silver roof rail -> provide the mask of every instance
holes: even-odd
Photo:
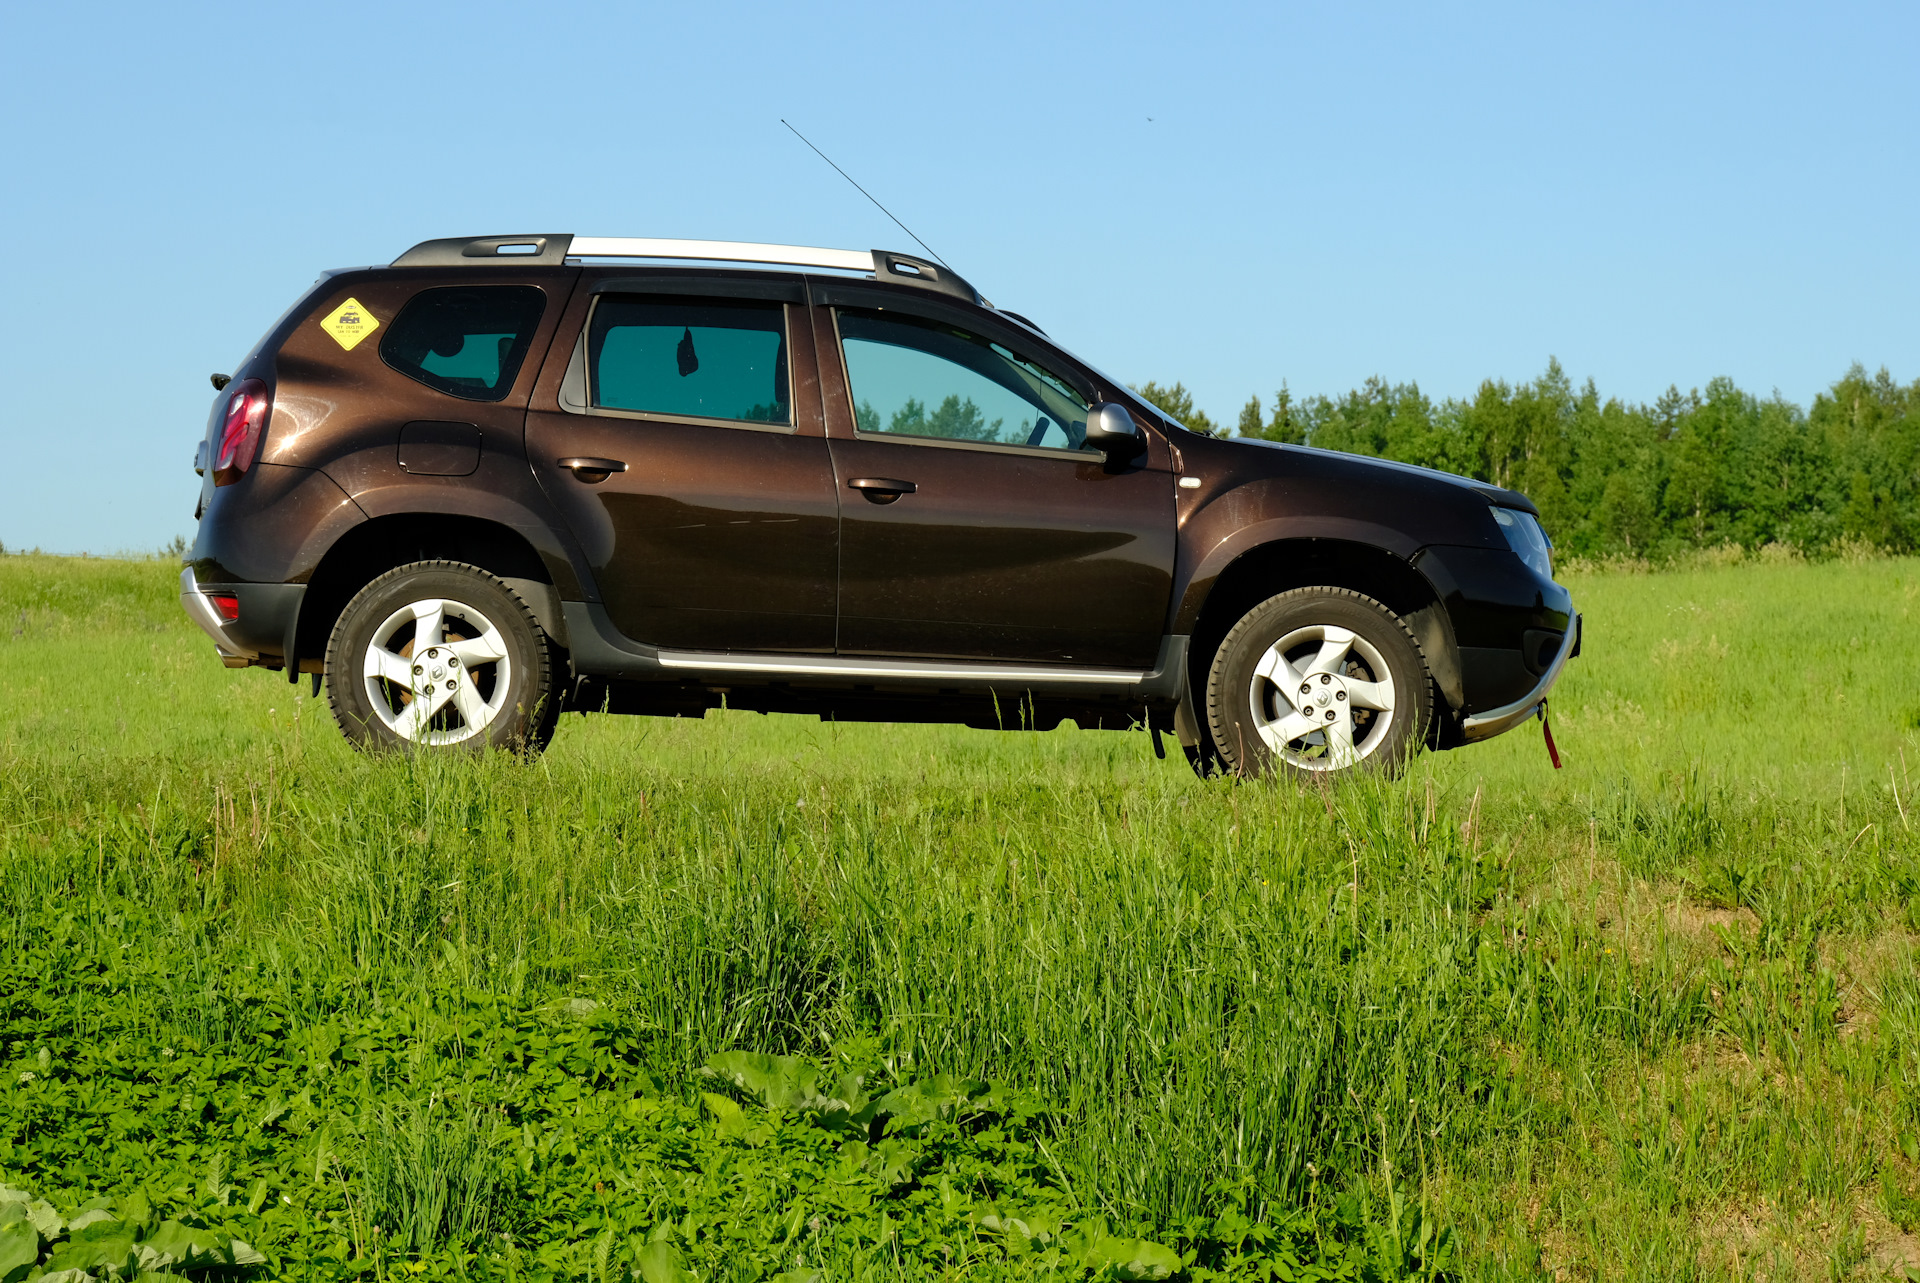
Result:
[[[574,236],[568,251],[569,257],[592,258],[648,258],[753,263],[816,267],[867,272],[875,269],[877,252],[756,243],[680,239]]]
[[[647,259],[808,267],[871,273],[876,280],[922,287],[984,305],[985,301],[972,286],[944,266],[913,256],[885,250],[859,251],[771,244],[662,238],[595,237],[561,234],[442,239],[424,242],[408,250],[393,262],[392,267],[475,266],[484,263],[526,266],[549,266],[585,259]]]

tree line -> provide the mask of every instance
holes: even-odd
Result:
[[[1234,432],[1224,432],[1196,408],[1184,386],[1148,383],[1137,390],[1149,401],[1194,430],[1310,445],[1438,468],[1526,492],[1541,509],[1543,523],[1561,551],[1588,557],[1629,556],[1657,559],[1693,548],[1735,544],[1751,550],[1773,542],[1815,552],[1853,541],[1907,553],[1920,548],[1920,380],[1901,386],[1883,369],[1871,376],[1857,364],[1805,409],[1775,394],[1761,399],[1722,377],[1684,394],[1674,386],[1651,405],[1602,398],[1591,379],[1577,390],[1556,359],[1529,384],[1487,380],[1471,398],[1434,401],[1413,384],[1373,379],[1341,396],[1296,397],[1283,385],[1268,407],[1256,396],[1242,409]]]

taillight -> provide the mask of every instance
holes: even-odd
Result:
[[[240,609],[237,595],[215,594],[207,594],[207,598],[223,621],[230,623],[238,619]]]
[[[249,378],[238,383],[230,395],[214,458],[213,469],[215,486],[226,486],[238,481],[253,464],[270,405],[270,396],[264,380]]]

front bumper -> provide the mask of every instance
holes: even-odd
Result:
[[[199,587],[191,566],[182,570],[180,594],[181,603],[187,614],[214,642],[224,665],[229,668],[245,668],[259,661],[259,651],[246,648],[229,636],[226,630],[227,624]]]
[[[1519,699],[1503,706],[1468,716],[1462,724],[1462,737],[1469,742],[1487,739],[1507,731],[1535,714],[1544,704],[1567,661],[1579,648],[1584,619],[1576,613],[1553,660],[1535,687]]]

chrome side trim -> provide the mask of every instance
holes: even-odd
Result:
[[[1583,624],[1582,617],[1576,614],[1550,667],[1533,690],[1513,703],[1467,717],[1462,726],[1463,738],[1470,742],[1482,740],[1499,735],[1535,714],[1557,680],[1566,662],[1578,644]]]
[[[876,270],[873,252],[771,244],[658,238],[574,236],[567,252],[571,258],[653,258],[811,266],[868,272]]]
[[[1185,688],[1188,636],[1163,635],[1152,670],[1108,669],[1023,663],[911,660],[828,655],[664,650],[623,636],[600,603],[565,601],[560,604],[566,625],[570,657],[575,673],[631,681],[697,681],[755,684],[793,683],[827,688],[872,685],[882,692],[965,691],[975,693],[1024,691],[1078,698],[1124,697],[1156,702],[1177,700]]]
[[[1154,675],[1144,670],[1079,669],[1033,665],[1006,665],[832,657],[760,656],[725,653],[675,652],[660,650],[657,659],[662,668],[776,676],[947,682],[1003,683],[1010,686],[1051,685],[1129,686],[1142,684]]]
[[[191,567],[185,567],[180,578],[180,599],[187,616],[212,639],[224,663],[229,667],[245,667],[258,657],[258,652],[242,649],[235,646],[224,630],[224,622],[199,587]]]

